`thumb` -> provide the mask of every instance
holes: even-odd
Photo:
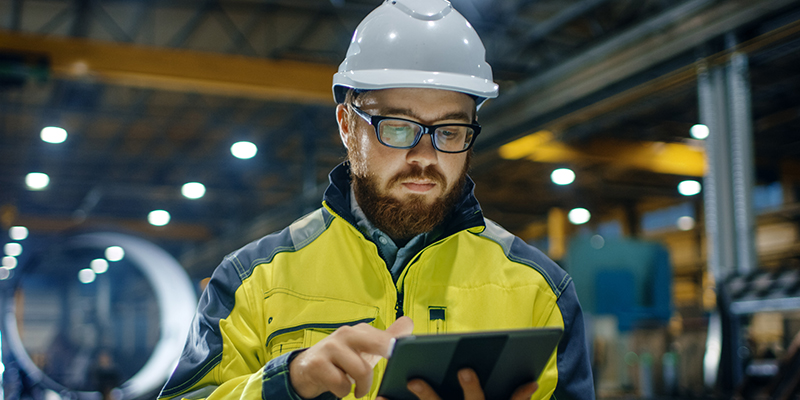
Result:
[[[392,337],[397,337],[410,335],[413,331],[414,324],[412,319],[407,316],[403,316],[398,319],[389,327],[386,330],[387,333],[391,334]]]

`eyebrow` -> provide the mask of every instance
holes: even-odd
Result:
[[[422,121],[422,118],[412,111],[408,109],[400,108],[381,108],[379,111],[379,115],[399,115],[409,117],[418,120]],[[470,115],[463,111],[455,111],[442,115],[435,119],[438,121],[451,120],[458,120],[473,122],[474,120]]]

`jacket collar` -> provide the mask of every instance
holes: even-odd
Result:
[[[485,225],[479,203],[474,195],[475,184],[468,175],[462,195],[449,215],[442,224],[444,237],[465,229]],[[357,226],[355,218],[352,214],[350,206],[350,187],[351,181],[349,163],[345,162],[335,167],[329,175],[329,185],[324,194],[324,201],[332,211],[349,222],[352,226]]]

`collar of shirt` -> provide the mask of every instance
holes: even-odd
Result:
[[[436,228],[431,232],[420,234],[414,237],[410,240],[402,247],[398,247],[391,237],[374,226],[368,219],[357,202],[355,196],[354,191],[351,186],[350,191],[350,207],[359,231],[376,244],[379,254],[385,262],[395,281],[396,281],[406,264],[421,250],[436,238],[440,229]]]

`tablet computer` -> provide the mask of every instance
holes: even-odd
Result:
[[[407,381],[416,378],[421,378],[430,384],[443,400],[462,399],[463,393],[456,374],[462,368],[472,368],[476,372],[487,399],[508,400],[515,390],[523,384],[537,380],[554,351],[562,334],[562,328],[533,328],[518,330],[477,332],[473,333],[408,336],[397,339],[380,385],[378,395],[393,400],[417,400],[416,396],[407,389]]]

